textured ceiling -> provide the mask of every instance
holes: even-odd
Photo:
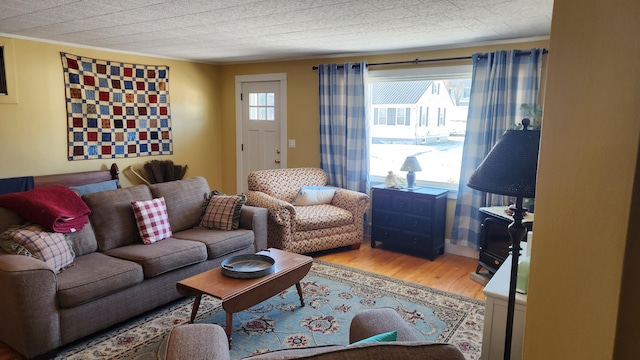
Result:
[[[223,0],[0,0],[0,35],[32,38],[135,53],[213,63],[294,59],[421,50],[516,39],[542,38],[549,37],[553,0]]]

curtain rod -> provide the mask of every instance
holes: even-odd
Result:
[[[464,60],[468,60],[472,59],[472,56],[463,56],[461,57],[438,58],[432,59],[425,59],[421,60],[417,58],[413,60],[409,61],[384,62],[380,63],[373,63],[367,64],[367,67],[374,66],[400,65],[409,64],[429,63],[434,62],[457,61]],[[532,51],[519,51],[515,56],[526,55],[530,55]],[[486,53],[479,56],[481,58],[485,58],[488,56]],[[311,70],[317,70],[319,66],[313,66]],[[543,48],[543,54],[547,54],[548,50]],[[358,67],[360,64],[354,64],[353,67]],[[343,65],[339,65],[339,67]]]

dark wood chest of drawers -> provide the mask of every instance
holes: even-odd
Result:
[[[423,255],[432,260],[444,252],[444,243],[445,231],[447,190],[424,187],[410,190],[402,189],[385,188],[381,185],[372,187],[372,217],[371,246],[375,247],[377,242],[383,242],[386,248],[402,248]]]

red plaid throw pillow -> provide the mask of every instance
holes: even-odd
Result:
[[[239,220],[239,210],[241,207],[243,202],[243,198],[238,196],[212,196],[200,222],[200,226],[209,229],[234,230],[234,217],[237,212]],[[237,225],[235,227],[237,230]]]
[[[147,201],[133,201],[132,204],[133,209],[140,235],[145,244],[151,244],[164,239],[168,238],[172,236],[172,232],[169,221],[164,197],[162,197]]]

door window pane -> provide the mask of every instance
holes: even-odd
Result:
[[[260,121],[275,121],[275,93],[249,93],[249,120]]]

